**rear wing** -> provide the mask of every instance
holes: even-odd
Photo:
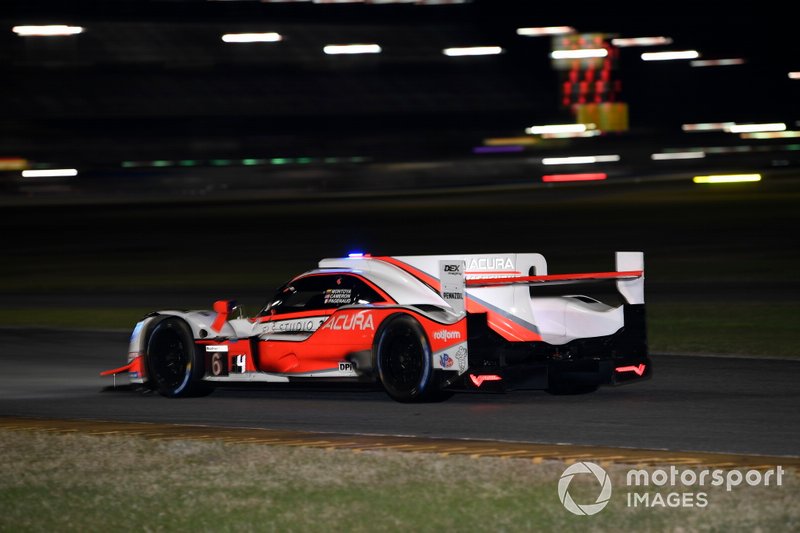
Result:
[[[616,271],[566,274],[542,275],[519,275],[498,271],[493,272],[489,275],[480,273],[470,273],[463,267],[464,262],[459,263],[441,261],[440,275],[442,282],[442,296],[449,304],[454,291],[453,287],[460,285],[463,289],[507,286],[518,285],[537,286],[546,285],[562,285],[617,280],[617,288],[628,304],[644,304],[644,293],[643,289],[644,279],[643,252],[616,252]],[[450,279],[449,287],[445,293],[445,279]],[[461,280],[455,278],[460,274]]]

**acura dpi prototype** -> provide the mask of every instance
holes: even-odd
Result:
[[[606,384],[616,385],[650,378],[652,370],[647,348],[645,320],[643,254],[639,252],[616,252],[616,271],[549,275],[545,258],[538,253],[498,253],[473,255],[371,256],[360,254],[320,261],[317,268],[295,277],[279,289],[258,314],[248,318],[233,301],[219,300],[207,311],[166,310],[151,313],[135,325],[130,341],[127,364],[100,375],[128,374],[131,383],[149,387],[170,398],[206,395],[217,385],[248,383],[284,383],[313,380],[379,382],[391,398],[403,402],[439,401],[458,391],[506,391],[518,389],[544,389],[554,393],[586,393]],[[612,286],[616,301],[606,302],[575,292],[575,287],[592,287],[602,284]]]

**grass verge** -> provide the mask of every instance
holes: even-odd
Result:
[[[800,481],[790,470],[781,487],[741,486],[728,493],[724,488],[690,488],[685,490],[707,492],[707,507],[628,507],[625,481],[626,465],[605,465],[615,490],[608,506],[596,516],[575,516],[566,511],[557,498],[557,484],[566,464],[554,461],[535,464],[526,460],[389,452],[364,452],[225,443],[218,441],[169,440],[0,430],[0,452],[4,474],[0,479],[0,531],[8,531],[392,531],[429,531],[634,530],[641,531],[688,530],[796,530],[800,525]],[[578,503],[592,503],[599,491],[595,479],[579,474],[570,486],[570,493]],[[650,491],[666,494],[670,491],[651,486]]]
[[[651,351],[666,353],[708,353],[765,356],[800,357],[799,340],[797,325],[800,321],[800,302],[778,302],[672,303],[648,304],[648,332]]]

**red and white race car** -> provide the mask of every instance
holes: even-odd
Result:
[[[645,327],[643,253],[639,252],[616,252],[616,272],[548,275],[545,257],[536,253],[506,253],[428,256],[376,257],[360,254],[320,261],[318,267],[294,278],[278,290],[266,306],[254,317],[245,317],[234,301],[216,301],[212,311],[157,311],[136,324],[130,342],[127,365],[101,374],[128,373],[131,383],[150,385],[166,397],[198,396],[211,392],[214,385],[291,382],[305,380],[378,381],[393,399],[404,402],[440,400],[459,390],[545,389],[557,393],[587,392],[603,384],[619,384],[651,377]],[[609,305],[589,296],[574,294],[575,284],[611,284],[619,301]]]

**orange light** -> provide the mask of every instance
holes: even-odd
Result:
[[[10,157],[6,158],[0,158],[0,170],[19,170],[26,169],[29,165],[27,160],[23,158]]]

